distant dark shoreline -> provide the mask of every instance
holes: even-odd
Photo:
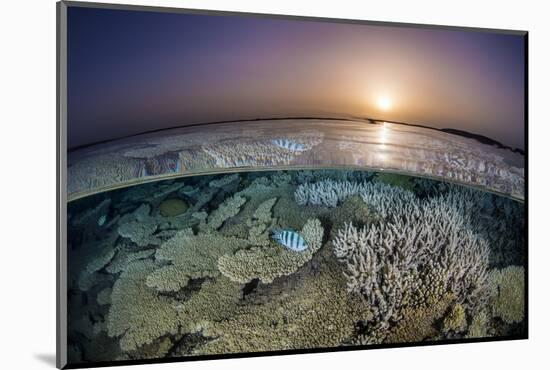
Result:
[[[519,148],[513,148],[488,137],[462,130],[450,128],[437,128],[423,125],[371,118],[327,117],[299,117],[282,117],[260,118],[206,122],[196,123],[185,125],[174,126],[147,131],[135,134],[91,143],[72,147],[67,150],[68,153],[97,145],[133,137],[159,132],[188,127],[192,127],[205,126],[237,122],[277,121],[288,120],[315,120],[338,121],[363,122],[373,124],[384,122],[439,131],[476,140],[483,144],[495,146],[501,149],[505,149],[525,156],[524,150]]]

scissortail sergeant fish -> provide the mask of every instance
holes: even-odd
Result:
[[[296,232],[292,230],[288,229],[281,230],[274,230],[271,235],[272,239],[288,249],[299,252],[304,250],[308,247],[303,237]]]
[[[284,149],[286,149],[292,151],[304,151],[306,147],[302,144],[288,139],[284,139],[280,138],[279,139],[275,139],[271,141],[273,144]]]

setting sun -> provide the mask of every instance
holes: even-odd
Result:
[[[392,103],[388,96],[380,96],[377,100],[377,105],[379,109],[385,111],[389,110],[392,106]]]

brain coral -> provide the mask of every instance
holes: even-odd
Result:
[[[155,270],[155,264],[149,260],[137,260],[127,266],[113,286],[111,296],[111,304],[107,318],[107,327],[108,335],[112,337],[120,337],[120,348],[126,352],[135,350],[143,345],[152,343],[156,339],[166,334],[176,334],[178,327],[178,317],[174,302],[170,298],[159,296],[157,292],[148,288],[145,284],[146,277]]]
[[[227,237],[217,233],[206,232],[194,235],[192,229],[185,229],[178,232],[175,236],[164,243],[157,250],[155,256],[157,260],[170,262],[170,264],[159,268],[152,272],[146,279],[147,286],[156,288],[161,291],[176,291],[186,286],[189,280],[198,278],[209,277],[214,277],[219,275],[217,264],[218,258],[228,253],[232,253],[238,249],[247,245],[247,241],[233,237]]]
[[[187,203],[180,199],[176,198],[171,198],[165,200],[160,203],[159,208],[161,215],[165,217],[173,217],[184,213],[188,208]]]
[[[520,266],[509,266],[500,270],[495,269],[491,271],[489,280],[493,289],[493,294],[491,298],[491,305],[493,312],[493,316],[502,318],[507,323],[514,323],[521,322],[524,317],[524,295],[525,291],[524,280],[524,268]]]
[[[238,250],[235,254],[226,254],[220,257],[218,261],[218,266],[221,273],[236,282],[245,283],[257,278],[266,283],[270,283],[276,278],[281,276],[290,275],[312,258],[313,254],[321,247],[324,229],[318,219],[309,219],[302,229],[301,234],[309,247],[303,252],[296,252],[288,250],[272,241],[268,246],[261,246]]]

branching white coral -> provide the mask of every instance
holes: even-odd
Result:
[[[390,213],[386,208],[381,211],[386,217],[386,222],[372,224],[359,230],[350,224],[339,230],[333,241],[334,252],[339,259],[345,263],[349,291],[361,294],[372,308],[374,317],[372,327],[381,332],[401,319],[403,308],[409,305],[421,305],[445,294],[452,294],[461,305],[473,312],[488,300],[487,270],[489,249],[487,243],[472,232],[467,226],[466,208],[469,190],[456,190],[445,195],[424,201],[398,193],[396,197],[390,197],[386,200],[392,203]],[[383,197],[378,198],[372,194],[368,198],[377,205]]]

